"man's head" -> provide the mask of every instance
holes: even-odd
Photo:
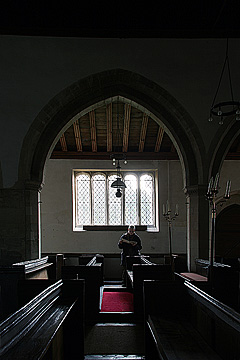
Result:
[[[135,230],[135,226],[133,225],[129,225],[128,229],[128,233],[131,235],[134,234]]]

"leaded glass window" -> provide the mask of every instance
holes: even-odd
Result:
[[[139,223],[138,218],[138,213],[137,192],[137,178],[134,174],[130,174],[125,176],[124,180],[126,185],[125,194],[125,224],[137,224]]]
[[[80,227],[84,225],[128,225],[130,224],[155,226],[155,189],[153,172],[145,173],[140,171],[124,172],[124,181],[126,185],[126,189],[122,191],[122,197],[116,197],[117,189],[111,187],[112,182],[116,180],[116,174],[109,171],[94,172],[86,171],[81,173],[76,171],[75,180],[75,196],[76,216],[75,221],[76,227]]]
[[[109,218],[109,225],[121,225],[123,224],[122,217],[122,197],[120,198],[116,197],[116,188],[111,188],[111,186],[112,182],[116,180],[116,175],[110,175],[108,179],[108,198]]]
[[[86,225],[91,223],[91,202],[90,181],[90,176],[87,174],[79,174],[76,178],[76,212],[77,222],[76,220],[77,225]]]
[[[106,223],[106,176],[102,174],[97,174],[92,177],[92,191],[93,199],[92,206],[93,212],[92,210],[93,216],[93,224],[96,225],[105,225]]]
[[[145,174],[140,177],[140,211],[141,225],[153,225],[153,178],[151,175]]]

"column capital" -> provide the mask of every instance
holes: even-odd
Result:
[[[186,196],[205,196],[206,194],[207,189],[207,185],[203,185],[202,184],[198,185],[191,185],[184,188],[184,192]]]
[[[25,190],[33,190],[39,192],[42,190],[44,184],[38,181],[34,180],[25,180],[24,186]]]

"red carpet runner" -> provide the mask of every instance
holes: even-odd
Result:
[[[103,292],[103,297],[102,301],[101,312],[133,312],[133,294],[128,292]]]

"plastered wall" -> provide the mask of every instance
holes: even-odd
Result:
[[[121,231],[73,231],[72,218],[73,214],[72,207],[72,169],[97,169],[99,166],[99,161],[89,161],[65,160],[48,160],[45,169],[45,184],[41,193],[41,219],[42,241],[42,252],[48,252],[119,253],[117,242],[122,233]],[[169,200],[172,206],[179,205],[179,216],[173,223],[173,252],[180,253],[186,253],[186,198],[183,190],[182,171],[181,166],[179,161],[129,161],[127,167],[132,170],[143,169],[158,169],[158,202],[159,214],[158,219],[159,227],[157,232],[139,232],[143,245],[143,252],[150,253],[168,253],[169,249],[168,232],[167,222],[162,215],[162,204]],[[235,198],[234,194],[238,193],[240,188],[240,161],[225,161],[220,174],[219,191],[219,197],[223,196],[225,191],[226,181],[230,179],[232,183],[231,187],[232,199]],[[112,169],[111,161],[101,161],[101,169]],[[223,205],[228,207],[228,201]]]
[[[122,231],[73,231],[72,216],[73,216],[72,205],[72,169],[98,169],[100,161],[88,161],[87,163],[83,161],[61,160],[49,160],[46,165],[45,174],[45,184],[41,194],[42,242],[42,252],[70,252],[119,253],[117,243]],[[127,165],[128,169],[134,170],[141,169],[156,169],[158,172],[158,205],[159,210],[157,219],[158,229],[153,232],[138,232],[142,240],[143,246],[143,251],[147,253],[168,253],[169,249],[168,240],[168,228],[167,223],[162,214],[162,204],[169,200],[170,204],[175,208],[176,203],[179,204],[179,217],[174,221],[173,228],[173,251],[180,253],[186,253],[186,220],[185,197],[183,190],[182,173],[181,166],[179,161],[129,161]],[[101,167],[104,169],[112,169],[111,161],[101,161]]]

